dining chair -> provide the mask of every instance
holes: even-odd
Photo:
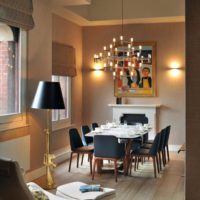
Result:
[[[160,133],[157,133],[154,139],[154,141],[150,149],[144,148],[136,149],[136,150],[131,152],[131,159],[130,164],[131,162],[130,169],[130,176],[132,171],[132,166],[133,156],[135,159],[135,163],[134,168],[135,172],[137,167],[138,168],[139,163],[139,159],[143,160],[142,159],[146,157],[148,157],[146,158],[152,157],[153,161],[154,172],[154,176],[155,178],[157,177],[156,168],[156,163],[157,165],[157,170],[159,173],[159,168],[158,155],[158,151],[160,143],[161,135]]]
[[[87,125],[83,125],[82,127],[81,125],[82,137],[82,141],[84,146],[93,146],[93,138],[91,137],[86,137],[85,135],[90,132],[91,132],[91,130],[89,126]],[[81,165],[83,164],[84,154],[82,154]],[[89,162],[89,158],[88,156],[88,160]]]
[[[83,125],[81,126],[82,134],[82,141],[84,146],[93,145],[93,138],[92,137],[88,137],[84,136],[88,133],[92,131],[91,130],[89,126],[87,125]]]
[[[159,147],[159,151],[158,154],[159,152],[160,166],[161,171],[162,169],[162,164],[161,164],[162,162],[164,167],[166,164],[166,157],[164,152],[165,150],[165,141],[167,129],[165,127],[161,132],[161,139]]]
[[[171,130],[171,125],[170,125],[166,127],[166,130],[164,144],[164,151],[163,151],[165,158],[165,160],[167,160],[166,157],[166,151],[167,153],[168,163],[170,161],[169,150],[169,148],[168,143]]]
[[[80,154],[85,155],[83,154],[88,154],[89,159],[90,163],[90,171],[92,175],[92,162],[93,150],[94,150],[93,146],[84,146],[83,144],[80,136],[77,129],[75,128],[71,128],[69,131],[70,145],[71,149],[71,153],[70,158],[69,167],[68,171],[70,172],[71,168],[71,165],[73,154],[77,154],[77,169],[79,166],[79,156]]]
[[[98,161],[109,160],[114,161],[114,168],[115,180],[117,183],[117,161],[120,159],[124,158],[125,154],[125,147],[123,143],[118,143],[118,139],[114,136],[99,135],[95,135],[94,138],[94,152],[93,163],[93,167],[92,180],[94,180],[95,170],[96,166]]]
[[[159,162],[158,171],[161,171],[162,169],[162,162],[164,167],[165,165],[165,159],[166,161],[164,153],[164,147],[166,128],[164,129],[162,129],[160,133],[160,141],[158,151],[158,160]],[[147,143],[146,143],[140,148],[144,148],[149,149],[151,148],[153,144]]]
[[[91,124],[92,130],[95,130],[95,128],[99,127],[98,123],[94,122]]]
[[[158,149],[158,153],[159,165],[159,171],[163,170],[162,169],[162,162],[164,167],[165,165],[165,157],[163,152],[164,148],[164,144],[165,136],[166,129],[162,129],[160,133],[160,141]]]

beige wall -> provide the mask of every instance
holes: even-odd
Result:
[[[72,89],[71,87],[72,95],[72,100],[71,98],[72,106],[72,111],[71,109],[72,117],[72,123],[73,127],[75,127],[80,128],[80,127],[82,123],[82,70],[81,72],[82,64],[82,29],[81,27],[62,18],[56,15],[53,15],[53,19],[52,36],[52,40],[55,41],[66,44],[71,45],[75,48],[76,54],[76,60],[77,76],[72,78]],[[52,150],[60,149],[69,145],[67,138],[67,130],[63,130],[54,132],[54,134],[52,134]]]
[[[45,135],[43,131],[46,125],[46,111],[42,110],[29,109],[37,87],[39,80],[51,80],[51,51],[52,43],[51,45],[52,37],[52,26],[51,13],[50,8],[46,6],[47,0],[42,1],[34,0],[33,2],[34,10],[33,14],[35,26],[30,32],[29,30],[28,39],[28,77],[27,104],[29,111],[29,121],[30,125],[28,131],[31,136],[31,149],[30,147],[31,152],[30,157],[31,155],[31,170],[39,168],[43,165],[43,156],[45,149]]]
[[[52,41],[55,41],[71,45],[76,48],[76,58],[77,76],[72,79],[72,122],[73,126],[80,127],[82,120],[82,75],[81,71],[82,61],[82,31],[80,27],[57,16],[53,14],[53,10],[47,1],[34,0],[34,14],[35,28],[29,32],[29,53],[28,76],[28,93],[29,97],[28,99],[29,105],[32,100],[34,94],[39,80],[51,80],[52,68]],[[29,132],[31,135],[31,169],[37,169],[43,165],[43,157],[45,145],[45,140],[43,131],[46,125],[46,112],[44,111],[30,109],[30,125]],[[50,151],[52,152],[59,149],[66,148],[69,144],[67,138],[68,129],[62,129],[62,130],[56,131],[51,134],[50,141]]]
[[[134,104],[149,103],[156,103],[161,104],[159,116],[159,127],[162,128],[169,124],[173,125],[170,140],[170,144],[181,144],[185,142],[185,71],[181,70],[179,76],[175,78],[170,75],[168,68],[171,61],[176,60],[180,63],[181,67],[185,67],[185,46],[184,39],[185,23],[167,23],[165,24],[154,24],[128,25],[124,26],[125,36],[128,38],[132,36],[134,37],[136,41],[156,41],[157,45],[157,97],[139,98],[140,97],[129,98],[123,98],[123,101]],[[83,75],[83,119],[84,123],[90,123],[94,121],[101,123],[103,123],[107,120],[112,120],[112,114],[111,109],[107,105],[110,103],[115,103],[115,99],[113,96],[113,89],[114,87],[112,77],[109,72],[99,72],[101,73],[98,77],[94,71],[89,71],[93,64],[93,54],[102,51],[103,46],[111,43],[113,37],[118,37],[121,33],[121,26],[101,26],[97,27],[83,27],[83,68],[84,66]]]

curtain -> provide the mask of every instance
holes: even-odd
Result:
[[[56,42],[53,42],[52,47],[52,69],[53,75],[64,76],[68,76],[72,77],[76,76],[75,56],[75,48],[71,46],[65,44],[61,44]]]
[[[32,15],[33,9],[32,0],[0,0],[0,21],[12,26],[28,30],[32,29],[34,27],[34,23]]]

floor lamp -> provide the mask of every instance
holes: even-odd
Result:
[[[48,189],[52,189],[56,187],[53,176],[53,170],[56,166],[53,160],[56,157],[52,154],[50,154],[50,142],[49,144],[50,136],[50,128],[49,124],[50,118],[50,110],[55,109],[65,109],[65,107],[62,95],[60,84],[59,82],[40,81],[32,103],[31,108],[38,109],[46,109],[47,111],[47,127],[44,131],[46,136],[46,150],[44,156],[44,164],[46,167],[46,175],[47,183],[46,188]]]

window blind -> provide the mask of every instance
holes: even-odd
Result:
[[[75,56],[75,48],[69,45],[53,42],[52,47],[52,69],[53,75],[64,76],[68,76],[72,77],[76,76]]]
[[[12,26],[28,30],[32,29],[34,27],[34,23],[32,15],[33,9],[33,7],[32,0],[0,0],[0,21]]]

